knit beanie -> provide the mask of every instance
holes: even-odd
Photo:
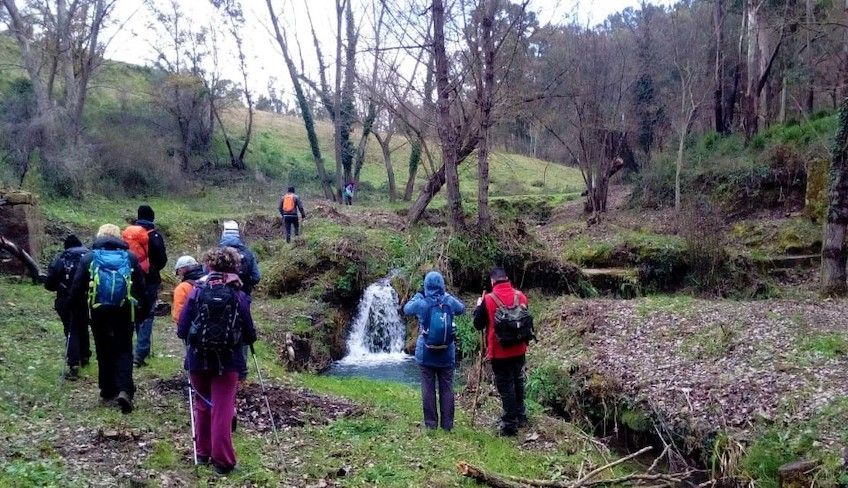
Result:
[[[240,236],[239,230],[238,223],[232,220],[228,220],[223,222],[223,228],[222,237],[230,236],[230,235],[238,237]]]
[[[155,214],[153,209],[148,205],[144,204],[139,206],[137,213],[138,219],[153,222],[155,218]]]
[[[69,234],[64,241],[64,249],[68,249],[76,247],[81,247],[82,243],[78,237],[73,234]]]

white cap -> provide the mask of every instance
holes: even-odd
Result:
[[[231,235],[239,236],[239,230],[238,223],[233,220],[228,220],[223,222],[223,229],[222,236]]]
[[[185,255],[178,258],[175,265],[175,272],[185,267],[194,266],[198,264],[196,260],[191,256]]]

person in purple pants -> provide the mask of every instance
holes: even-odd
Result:
[[[232,441],[232,423],[235,411],[236,394],[239,372],[245,369],[245,357],[242,353],[243,346],[252,344],[256,339],[256,333],[250,310],[250,297],[243,291],[238,275],[240,256],[231,246],[209,250],[204,260],[210,272],[205,279],[192,290],[180,315],[177,332],[177,336],[188,341],[184,366],[188,371],[194,395],[195,433],[198,463],[211,464],[217,474],[226,475],[236,468],[236,456]],[[199,323],[235,324],[239,331],[238,339],[230,339],[231,347],[211,350],[203,334],[198,332]],[[236,337],[227,332],[226,337]]]
[[[446,431],[453,429],[455,405],[453,386],[453,379],[455,367],[455,329],[452,318],[465,312],[464,304],[446,292],[444,279],[438,271],[430,271],[425,277],[423,290],[415,295],[404,307],[404,314],[418,317],[419,334],[416,344],[415,358],[421,369],[421,388],[425,428],[432,429],[440,427]],[[436,390],[438,384],[439,409],[437,413]]]

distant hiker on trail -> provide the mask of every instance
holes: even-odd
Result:
[[[180,314],[196,282],[206,274],[202,266],[191,256],[185,255],[178,258],[175,267],[175,274],[179,277],[181,281],[175,288],[173,294],[172,317],[175,323],[178,323]]]
[[[287,193],[282,198],[280,202],[279,210],[282,217],[285,230],[286,242],[289,243],[291,239],[291,232],[293,226],[294,228],[294,235],[299,236],[299,226],[298,211],[304,220],[306,215],[300,199],[295,193],[295,187],[288,187]]]
[[[148,306],[149,310],[143,310],[141,320],[137,326],[136,348],[134,358],[134,365],[138,367],[147,366],[145,360],[150,354],[152,333],[154,318],[153,310],[156,304],[161,286],[161,280],[160,271],[165,267],[167,260],[165,241],[154,224],[155,214],[153,209],[147,205],[139,205],[137,213],[138,217],[132,226],[128,226],[121,235],[128,245],[130,250],[136,257],[145,275],[146,286],[145,293],[145,302]]]
[[[71,287],[71,299],[76,305],[87,308],[93,334],[98,365],[98,383],[102,400],[108,404],[115,400],[123,413],[130,413],[133,409],[132,401],[135,391],[133,379],[133,346],[132,339],[135,321],[141,311],[149,309],[149,305],[146,301],[144,275],[135,256],[128,251],[128,246],[121,238],[120,228],[112,224],[104,224],[99,229],[91,251],[82,257]]]
[[[344,186],[343,193],[344,204],[348,205],[352,205],[355,190],[355,186],[353,182],[349,182]]]
[[[486,331],[487,357],[491,362],[496,387],[501,398],[503,409],[499,434],[505,436],[516,436],[518,427],[527,423],[527,418],[524,401],[525,389],[525,356],[529,340],[533,338],[532,319],[528,310],[528,301],[524,294],[513,287],[504,269],[497,267],[492,269],[490,275],[492,292],[483,294],[477,301],[477,305],[474,311],[474,325],[477,330]]]
[[[187,342],[187,350],[184,366],[189,372],[190,381],[194,394],[195,435],[198,463],[211,463],[217,474],[225,475],[236,467],[236,457],[232,441],[231,427],[235,412],[236,393],[239,373],[244,369],[245,358],[241,350],[243,346],[253,344],[257,338],[250,310],[251,298],[240,289],[241,283],[237,275],[240,256],[234,248],[211,249],[206,255],[204,261],[210,272],[208,276],[192,290],[178,321],[177,335]]]
[[[403,307],[404,314],[417,316],[419,325],[419,335],[416,343],[415,358],[421,369],[421,387],[425,428],[431,429],[440,427],[448,432],[453,428],[455,405],[453,386],[453,380],[455,364],[455,327],[453,321],[454,316],[463,314],[465,310],[464,304],[446,292],[444,278],[438,271],[431,271],[425,275],[423,293],[419,292]],[[439,409],[437,414],[436,397],[436,386],[438,382]]]
[[[243,242],[241,238],[238,223],[232,220],[228,220],[223,222],[223,232],[218,247],[232,247],[238,252],[241,258],[238,275],[242,283],[242,290],[250,296],[254,288],[259,282],[261,278],[261,274],[254,254]]]
[[[251,296],[254,287],[261,280],[261,274],[254,254],[241,240],[237,222],[229,220],[224,222],[222,236],[219,242],[219,248],[226,247],[230,247],[236,250],[240,256],[240,262],[238,275],[242,283],[242,291]],[[245,357],[244,369],[239,372],[239,379],[243,380],[247,377],[248,371],[246,358],[248,353],[246,345],[243,349],[243,353]]]
[[[64,251],[60,253],[54,258],[49,266],[46,280],[44,285],[47,290],[56,292],[54,307],[62,322],[66,341],[65,350],[67,365],[66,379],[77,380],[80,367],[88,366],[91,355],[88,327],[88,315],[84,307],[75,307],[71,299],[71,287],[81,259],[89,251],[83,245],[77,236],[71,234],[64,240]]]

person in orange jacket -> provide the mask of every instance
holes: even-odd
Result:
[[[172,317],[176,325],[179,320],[180,314],[196,282],[205,275],[203,268],[192,256],[185,255],[180,257],[177,261],[175,267],[175,274],[181,278],[181,282],[174,290],[173,296]]]

